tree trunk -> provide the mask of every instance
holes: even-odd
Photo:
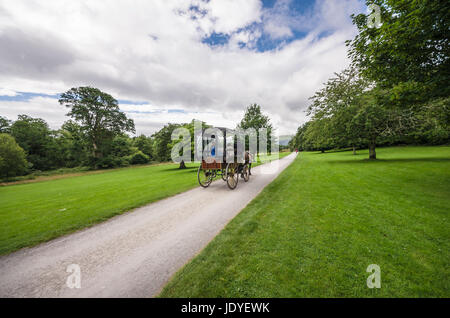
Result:
[[[376,153],[375,149],[376,145],[374,141],[373,141],[369,143],[369,159],[374,160],[376,159]]]
[[[97,150],[98,148],[96,143],[94,140],[93,145],[93,156],[94,158],[98,158],[98,154]]]
[[[353,155],[356,155],[356,148],[357,147],[353,146]]]
[[[180,169],[186,169],[186,166],[184,160],[180,162],[179,170]]]
[[[93,167],[96,171],[99,167],[98,162],[98,159],[102,156],[100,156],[98,151],[98,147],[95,141],[93,143],[93,148],[92,153],[94,160]]]
[[[321,149],[321,153],[325,153],[325,150],[323,149]]]
[[[99,159],[103,158],[103,153],[100,151],[99,150],[96,142],[94,140],[93,145],[93,157],[97,159]]]

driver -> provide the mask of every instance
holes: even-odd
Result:
[[[245,163],[249,165],[249,175],[253,175],[251,173],[252,160],[252,157],[249,151],[246,151],[245,154]]]
[[[248,164],[249,168],[249,175],[253,175],[251,173],[251,164],[252,166],[251,159],[251,155],[249,151],[245,151],[244,155],[245,163],[246,164]],[[241,173],[241,177],[244,178],[243,170],[244,166],[244,164],[240,163],[239,166],[239,170]]]

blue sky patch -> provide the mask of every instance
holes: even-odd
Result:
[[[202,39],[202,42],[211,46],[221,46],[227,44],[230,38],[230,35],[225,34],[221,33],[217,33],[213,32],[211,35]]]
[[[149,103],[148,102],[138,101],[122,100],[118,100],[119,105],[120,104],[135,105],[149,105]]]
[[[0,95],[0,101],[6,101],[21,102],[25,101],[27,102],[33,98],[40,97],[51,98],[58,99],[60,95],[58,94],[51,95],[47,94],[38,93],[22,92],[15,92],[18,94],[14,96]]]
[[[39,97],[58,99],[60,98],[60,94],[47,94],[41,93],[21,92],[16,92],[16,96],[0,95],[0,101],[22,102],[27,102],[34,98]],[[135,105],[147,105],[150,103],[141,101],[122,100],[118,100],[119,105],[120,104]]]
[[[259,52],[263,52],[278,49],[296,40],[301,39],[307,36],[308,32],[299,31],[298,29],[291,26],[290,29],[292,35],[275,39],[264,31],[264,23],[268,22],[263,20],[261,23],[253,23],[232,33],[237,34],[241,32],[249,32],[259,31],[261,35],[256,42],[251,44],[251,47],[243,42],[239,42],[238,44],[241,49],[246,48],[253,49]],[[295,21],[295,16],[300,17],[313,10],[315,4],[315,0],[289,1],[285,2],[274,0],[263,0],[262,2],[265,12],[264,16],[272,14],[279,15],[286,15],[286,19],[293,20]],[[213,33],[203,38],[201,42],[213,47],[223,46],[227,45],[232,34],[217,33],[213,31]],[[206,14],[195,7],[191,7],[189,11],[197,13]]]

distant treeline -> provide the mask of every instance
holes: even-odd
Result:
[[[62,94],[59,103],[70,109],[68,116],[72,118],[67,121],[57,130],[52,130],[44,119],[20,115],[14,122],[0,115],[0,178],[9,180],[13,177],[63,168],[86,167],[90,169],[103,169],[155,162],[171,162],[171,150],[178,140],[172,140],[172,133],[176,128],[185,127],[194,135],[194,120],[189,123],[181,124],[169,123],[151,136],[142,135],[131,138],[129,134],[135,132],[134,122],[119,110],[118,103],[113,97],[95,88],[89,87],[79,87]],[[249,105],[245,116],[238,126],[246,129],[250,127],[258,129],[262,127],[272,128],[268,117],[263,115],[259,105]],[[203,127],[208,127],[207,123],[203,123]]]
[[[403,130],[394,124],[402,125],[398,117],[397,122],[389,123],[387,118],[376,119],[376,115],[381,117],[382,114],[378,113],[373,114],[375,118],[367,118],[361,119],[355,116],[349,119],[344,119],[340,122],[339,114],[334,117],[315,119],[309,121],[299,127],[295,135],[289,142],[289,148],[292,150],[296,149],[310,151],[324,151],[334,149],[338,149],[353,148],[354,150],[367,148],[370,142],[370,134],[372,133],[373,146],[381,147],[385,146],[404,145],[439,145],[450,144],[450,98],[432,100],[420,110],[410,114],[410,117],[402,119],[405,121]],[[364,120],[358,128],[357,124],[357,119]],[[394,126],[390,129],[389,125]]]
[[[193,123],[185,124],[168,124],[151,136],[143,135],[132,137],[123,132],[119,132],[97,144],[96,152],[94,154],[91,139],[81,125],[71,120],[65,122],[60,129],[51,130],[45,120],[24,115],[19,115],[16,121],[10,121],[4,117],[0,117],[0,159],[0,167],[3,160],[6,168],[0,170],[0,177],[11,177],[28,173],[53,170],[62,168],[89,167],[93,169],[101,169],[121,167],[137,164],[144,164],[152,162],[167,162],[171,160],[171,150],[173,142],[171,138],[173,130],[179,127],[193,128]],[[10,155],[14,150],[16,154],[14,160]],[[26,163],[20,163],[22,156]],[[23,156],[19,155],[23,151]]]
[[[12,137],[20,148],[24,150],[28,164],[26,168],[30,172],[38,170],[43,171],[52,170],[64,167],[69,168],[81,166],[90,166],[98,168],[107,168],[125,166],[132,164],[143,164],[152,161],[168,161],[166,154],[160,150],[164,142],[157,133],[154,138],[143,135],[136,137],[131,137],[124,133],[118,133],[103,141],[97,150],[100,155],[94,156],[89,137],[79,124],[71,120],[65,122],[60,129],[51,130],[45,120],[38,118],[33,118],[26,115],[19,115],[17,120],[10,121],[0,116],[1,127],[0,132]],[[9,172],[14,175],[13,171]]]
[[[72,89],[61,95],[59,102],[71,110],[67,115],[72,118],[65,122],[60,129],[51,130],[44,119],[21,115],[14,121],[0,116],[0,178],[7,178],[26,174],[63,168],[88,167],[92,169],[102,169],[154,162],[170,161],[170,152],[171,134],[174,129],[182,125],[168,124],[150,137],[143,135],[131,138],[128,133],[135,132],[133,120],[127,118],[119,109],[117,100],[95,88],[87,87],[81,87]]]

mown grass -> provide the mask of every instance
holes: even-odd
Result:
[[[369,161],[367,151],[361,151],[354,157],[351,152],[319,153],[301,153],[293,163],[234,219],[201,253],[177,273],[161,293],[160,297],[450,297],[450,234],[449,227],[450,185],[450,147],[397,147],[377,149],[378,161]],[[369,289],[365,283],[369,275],[366,271],[369,264],[378,264],[381,269],[381,289]]]
[[[143,205],[184,191],[196,186],[196,165],[190,164],[189,169],[179,170],[177,165],[170,164],[133,168],[127,168],[109,171],[98,174],[88,174],[81,176],[34,183],[0,187],[0,254],[4,254],[18,249],[22,247],[33,245],[94,224],[105,220],[113,216]]]
[[[8,253],[27,246],[31,246],[95,224],[122,213],[155,201],[177,194],[198,186],[197,179],[197,172],[198,164],[187,164],[188,170],[179,170],[177,164],[165,164],[125,168],[110,170],[84,172],[77,176],[57,175],[52,174],[49,180],[24,184],[10,185],[0,187],[0,255]],[[280,157],[285,156],[289,153],[281,153]]]

